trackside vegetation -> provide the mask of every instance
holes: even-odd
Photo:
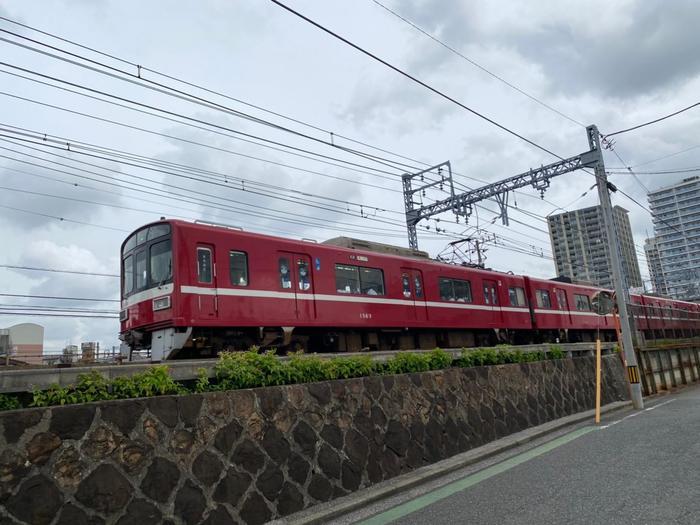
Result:
[[[173,379],[166,365],[158,365],[128,377],[119,377],[109,380],[96,371],[79,375],[76,383],[65,387],[54,385],[44,390],[35,390],[26,400],[22,395],[0,394],[0,411],[31,407],[42,407],[121,399],[140,398],[164,395],[196,393],[293,384],[381,375],[388,375],[431,371],[453,367],[469,367],[529,362],[564,358],[566,354],[560,347],[553,344],[547,352],[523,352],[508,346],[472,350],[464,349],[457,357],[439,348],[426,353],[404,352],[398,353],[384,361],[373,361],[370,355],[324,359],[316,355],[299,353],[293,354],[286,360],[280,360],[273,350],[263,352],[254,347],[245,352],[223,352],[214,367],[213,377],[204,369],[200,369],[198,378],[187,386]]]

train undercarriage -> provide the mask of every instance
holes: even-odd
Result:
[[[453,330],[445,329],[348,329],[292,327],[216,328],[194,327],[163,328],[150,332],[133,330],[122,335],[122,354],[126,359],[147,358],[156,361],[216,357],[221,351],[243,351],[255,346],[262,349],[274,349],[280,354],[300,351],[321,353],[419,349],[476,347],[549,343],[593,342],[599,334],[593,330],[538,330],[486,329]],[[599,335],[602,341],[615,341],[615,330],[603,330]]]

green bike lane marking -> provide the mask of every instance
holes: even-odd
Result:
[[[383,525],[405,516],[497,475],[507,471],[519,465],[553,450],[597,429],[595,426],[589,426],[572,432],[478,472],[460,479],[405,503],[399,505],[358,523],[361,525]]]

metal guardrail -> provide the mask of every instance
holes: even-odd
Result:
[[[644,347],[636,349],[637,359],[641,371],[640,377],[644,394],[651,395],[674,388],[700,381],[700,339],[677,344],[670,343]]]

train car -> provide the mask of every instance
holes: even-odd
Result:
[[[590,286],[584,286],[552,280],[548,280],[525,277],[529,300],[533,310],[533,329],[537,334],[535,338],[536,342],[547,342],[558,341],[577,342],[592,341],[597,337],[607,341],[612,341],[615,336],[615,330],[612,315],[600,315],[593,311],[592,298],[601,289]]]
[[[253,345],[287,350],[344,351],[472,346],[543,341],[591,341],[599,329],[606,339],[615,331],[610,319],[592,312],[591,298],[599,289],[588,287],[442,263],[429,259],[426,254],[384,245],[359,249],[342,245],[293,240],[247,232],[229,227],[165,219],[140,228],[126,239],[121,248],[122,272],[121,338],[124,352],[147,351],[153,360],[214,355],[223,350],[246,349]]]

